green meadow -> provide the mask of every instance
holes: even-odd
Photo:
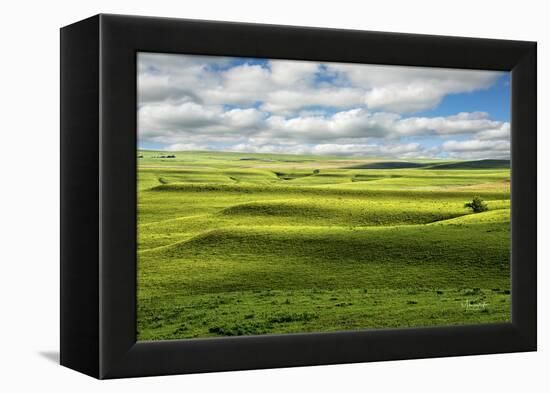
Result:
[[[506,322],[510,320],[510,174],[508,162],[496,160],[466,161],[372,159],[352,157],[206,152],[174,152],[138,151],[138,287],[137,332],[139,340],[150,340],[307,332],[325,332],[355,329],[394,328]],[[488,211],[475,213],[463,206],[477,195],[487,203]]]

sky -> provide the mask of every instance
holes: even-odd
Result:
[[[138,145],[140,149],[176,151],[205,150],[259,153],[308,154],[409,159],[431,158],[454,159],[508,159],[510,154],[510,76],[508,72],[340,63],[167,54],[138,53]]]

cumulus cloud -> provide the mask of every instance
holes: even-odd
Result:
[[[509,132],[509,123],[489,120],[486,113],[461,113],[452,116],[431,118],[425,117],[417,117],[403,118],[397,114],[381,112],[370,112],[362,107],[327,115],[305,114],[290,118],[277,115],[267,116],[261,111],[253,108],[224,110],[221,106],[207,107],[187,102],[182,104],[166,105],[151,105],[140,109],[138,118],[142,137],[158,136],[157,141],[162,141],[162,135],[170,135],[169,141],[173,140],[172,132],[185,139],[191,134],[216,135],[232,134],[273,140],[286,139],[308,143],[370,138],[380,138],[391,139],[410,136],[474,134],[479,135],[479,139],[489,139],[502,134],[503,130]]]
[[[416,143],[408,143],[406,144],[390,145],[370,144],[320,144],[315,146],[311,151],[317,154],[336,155],[344,155],[381,156],[387,156],[398,157],[414,155],[418,156],[423,154],[424,150],[420,144]]]
[[[509,158],[510,154],[510,144],[509,140],[487,140],[471,139],[473,140],[457,141],[453,140],[442,143],[442,151],[447,153],[449,157],[464,159],[503,158]]]
[[[402,113],[419,111],[432,108],[438,104],[445,95],[456,93],[470,92],[490,87],[502,73],[493,71],[459,70],[427,68],[328,63],[326,64],[304,61],[268,60],[261,64],[244,63],[232,66],[232,59],[203,56],[192,56],[140,53],[138,59],[139,95],[142,102],[182,98],[186,100],[191,98],[206,104],[236,104],[241,105],[262,102],[265,110],[284,114],[304,107],[317,105],[344,108],[365,105],[369,108]]]
[[[497,72],[419,67],[408,67],[373,65],[334,64],[329,67],[340,73],[353,84],[366,89],[365,102],[369,108],[385,110],[402,113],[413,112],[435,107],[448,94],[469,92],[490,87],[502,73]]]
[[[474,113],[461,112],[460,114],[444,117],[434,117],[430,118],[424,117],[413,117],[401,120],[397,126],[397,132],[402,135],[429,134],[438,134],[442,135],[455,134],[466,134],[478,132],[492,132],[498,130],[500,131],[502,127],[506,127],[507,123],[490,120],[488,114],[483,112],[472,112]]]
[[[199,132],[203,134],[222,135],[226,133],[252,133],[262,126],[264,114],[253,108],[224,110],[222,106],[205,106],[190,102],[171,104],[159,104],[144,106],[138,110],[138,121],[141,137],[146,138],[157,137],[157,140],[161,140],[163,135],[180,134],[182,138],[186,138],[186,134]]]
[[[171,151],[201,151],[210,150],[210,146],[206,144],[188,143],[176,143],[169,145],[166,149],[166,150]]]
[[[360,156],[383,157],[412,158],[431,157],[433,152],[429,149],[426,149],[417,143],[399,144],[379,144],[375,143],[367,144],[319,144],[315,145],[299,144],[264,144],[243,143],[232,146],[231,151],[239,152],[268,153],[303,154],[333,155],[338,156]],[[173,149],[177,150],[178,146]]]
[[[493,153],[500,157],[510,153],[508,147],[501,143],[509,141],[510,123],[495,120],[486,112],[459,112],[450,116],[418,116],[413,113],[436,107],[446,95],[473,92],[489,88],[502,72],[328,63],[280,60],[240,59],[219,57],[139,53],[138,58],[138,130],[140,143],[158,143],[172,150],[195,150],[199,149],[265,152],[415,157],[484,155]],[[432,138],[427,146],[410,138]]]
[[[487,129],[479,132],[476,136],[479,139],[484,140],[505,139],[510,140],[510,123],[504,122],[498,127],[491,129]]]

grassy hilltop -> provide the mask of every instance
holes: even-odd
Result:
[[[374,328],[503,322],[510,320],[510,219],[509,162],[500,160],[468,161],[416,160],[412,161],[290,155],[209,152],[166,152],[138,151],[138,340],[148,340],[294,332],[311,332]],[[463,205],[479,195],[489,206],[488,212],[474,214]]]

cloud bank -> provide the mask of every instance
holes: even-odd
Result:
[[[402,158],[430,157],[471,158],[509,158],[510,126],[508,122],[493,120],[487,111],[465,112],[458,109],[453,115],[425,116],[417,113],[436,109],[447,95],[471,93],[488,89],[495,84],[502,73],[489,71],[460,70],[309,62],[302,61],[268,60],[140,53],[138,57],[138,134],[140,146],[151,144],[170,150],[221,150],[251,152],[342,155],[349,156],[380,156]]]

